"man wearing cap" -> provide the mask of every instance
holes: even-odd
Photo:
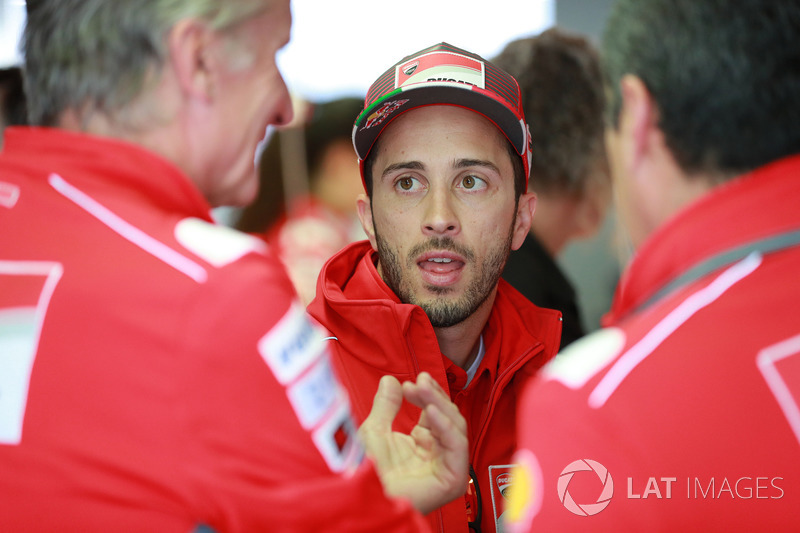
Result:
[[[528,129],[523,116],[517,82],[509,75],[478,56],[443,42],[402,59],[379,78],[368,91],[364,110],[356,121],[353,136],[366,191],[356,202],[360,218],[369,240],[351,245],[332,258],[323,269],[309,312],[331,332],[335,366],[353,398],[355,415],[364,419],[381,376],[389,374],[404,382],[427,370],[448,393],[467,420],[472,480],[464,496],[428,515],[437,531],[494,531],[503,507],[501,489],[508,486],[511,453],[515,444],[514,418],[517,395],[524,381],[556,353],[560,335],[560,312],[538,308],[499,278],[509,253],[521,245],[530,227],[536,196],[526,192],[530,153]],[[395,421],[395,430],[410,431],[418,413],[412,405],[404,405]]]

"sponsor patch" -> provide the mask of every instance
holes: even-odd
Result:
[[[489,477],[491,481],[491,497],[495,522],[497,531],[503,531],[502,527],[503,515],[506,508],[506,501],[509,497],[513,482],[514,476],[512,471],[518,465],[511,464],[507,465],[493,465],[489,467]]]
[[[282,319],[257,343],[259,352],[276,377],[283,385],[287,385],[294,381],[302,372],[308,368],[318,359],[326,349],[321,332],[311,324],[300,301],[294,301]]]
[[[313,439],[330,469],[335,472],[341,472],[353,470],[359,465],[363,457],[363,450],[359,442],[356,438],[356,427],[350,415],[349,401],[340,402],[334,413],[324,421],[318,429],[313,432]]]
[[[441,51],[435,51],[398,66],[395,73],[395,88],[406,87],[417,83],[436,81],[458,82],[485,88],[485,67],[482,61],[456,53]]]
[[[345,394],[334,374],[330,359],[322,356],[311,369],[290,386],[287,393],[299,420],[305,429],[313,428],[334,405],[338,401],[342,400]]]
[[[332,472],[350,472],[359,466],[365,454],[356,436],[356,426],[351,416],[348,394],[336,377],[328,352],[323,329],[310,320],[301,303],[296,300],[277,324],[258,343],[258,351],[279,382],[285,386],[288,399],[302,427],[310,433],[312,440]]]

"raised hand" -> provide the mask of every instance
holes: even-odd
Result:
[[[468,443],[466,435],[466,421],[445,392],[428,373],[422,372],[416,382],[406,382],[401,386],[398,380],[391,376],[385,376],[381,379],[370,414],[359,429],[359,435],[364,443],[367,455],[373,460],[387,494],[408,499],[421,512],[426,514],[463,494],[468,483]],[[392,431],[392,423],[398,412],[404,398],[422,409],[420,420],[409,435]]]

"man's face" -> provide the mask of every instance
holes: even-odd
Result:
[[[288,41],[290,34],[291,14],[288,0],[273,0],[264,12],[242,25],[233,44],[218,48],[228,56],[223,59],[224,67],[220,73],[218,97],[222,100],[214,126],[221,132],[217,149],[222,156],[215,158],[218,167],[209,173],[212,181],[207,195],[213,205],[245,205],[254,199],[259,182],[253,161],[257,145],[263,138],[268,125],[286,123],[292,118],[290,95],[275,61],[275,55]]]
[[[477,113],[453,106],[432,106],[408,111],[393,121],[381,135],[373,168],[373,196],[371,202],[363,196],[359,202],[359,210],[365,230],[379,256],[379,273],[402,302],[421,305],[435,327],[447,327],[460,323],[482,306],[492,306],[497,283],[510,251],[521,246],[530,225],[532,202],[527,194],[522,196],[518,210],[515,198],[513,169],[505,137],[492,123]]]

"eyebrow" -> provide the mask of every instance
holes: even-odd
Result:
[[[480,167],[486,168],[499,174],[500,172],[497,166],[491,162],[486,160],[468,159],[461,159],[456,161],[455,168],[459,168]]]
[[[418,161],[408,161],[406,162],[401,162],[392,164],[386,167],[382,172],[381,177],[384,177],[388,174],[397,170],[424,170],[425,168],[424,164]]]
[[[454,167],[458,169],[473,167],[481,167],[486,168],[499,174],[500,172],[497,166],[491,162],[486,160],[470,159],[460,159],[455,162]],[[383,177],[392,172],[399,170],[425,170],[425,165],[418,161],[408,161],[391,164],[384,169],[381,175]]]

